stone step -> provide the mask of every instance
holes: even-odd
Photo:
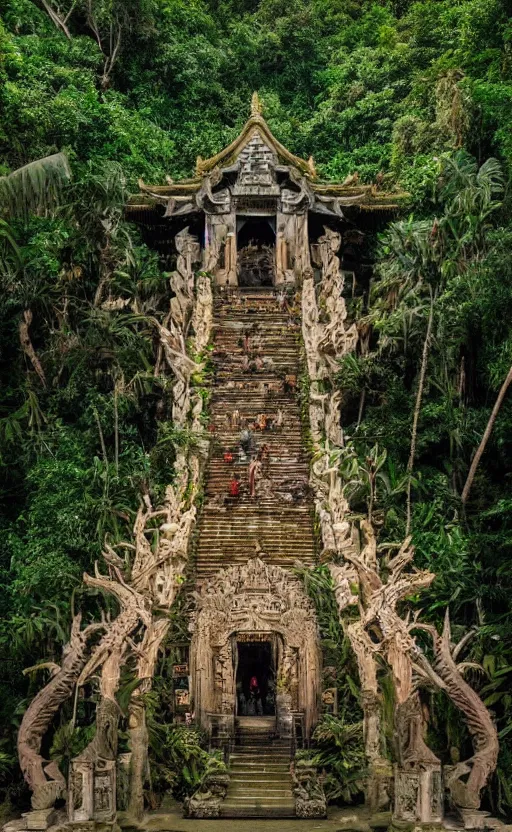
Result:
[[[264,750],[258,751],[253,760],[248,753],[242,754],[237,751],[230,753],[230,765],[241,764],[239,763],[246,764],[249,762],[256,764],[279,763],[285,764],[289,763],[290,755],[285,753],[281,750],[272,750],[267,748]]]
[[[229,798],[234,799],[251,798],[255,801],[269,799],[274,800],[278,799],[287,801],[293,799],[293,793],[289,784],[288,788],[272,788],[268,786],[262,787],[234,787],[229,789]]]
[[[244,736],[250,733],[262,731],[266,731],[270,733],[275,730],[276,724],[276,718],[274,715],[260,716],[237,716],[235,720],[236,729]]]
[[[287,788],[290,781],[290,774],[289,769],[284,773],[268,772],[240,772],[230,771],[230,784],[247,784],[247,778],[250,777],[250,783],[256,783],[264,787],[276,785],[276,788],[281,788],[281,784],[285,783]]]
[[[290,754],[291,746],[290,740],[265,736],[260,738],[259,732],[250,732],[244,733],[236,732],[235,751],[232,753],[241,753],[245,754],[254,753],[258,753],[263,750],[269,749],[272,751],[277,750],[281,753],[285,753]]]
[[[220,818],[295,818],[295,805],[293,801],[282,801],[277,805],[270,802],[255,802],[251,800],[248,804],[241,801],[227,799],[221,803],[220,814]]]
[[[274,775],[278,777],[282,777],[286,776],[290,778],[289,768],[290,762],[289,759],[287,764],[279,766],[271,764],[258,766],[259,765],[241,767],[243,766],[230,765],[230,773],[235,774],[240,778],[244,778],[247,780],[251,780],[254,776],[258,776],[266,774]]]
[[[279,795],[273,795],[262,793],[261,796],[247,795],[237,795],[236,800],[248,803],[256,804],[260,802],[263,804],[270,804],[278,802],[282,802],[283,798]],[[226,799],[225,804],[229,803],[232,798],[229,789]],[[293,800],[292,793],[290,788],[289,797],[291,803]]]

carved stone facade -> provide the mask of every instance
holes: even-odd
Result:
[[[243,278],[239,254],[240,245],[239,234],[241,218],[268,218],[273,229],[275,255],[273,283],[277,286],[301,281],[305,269],[310,267],[309,220],[318,217],[337,223],[347,218],[352,220],[358,211],[388,213],[396,208],[399,194],[383,192],[377,185],[359,185],[355,180],[336,184],[319,182],[312,158],[307,161],[291,154],[273,135],[261,112],[261,104],[256,93],[253,97],[250,117],[239,135],[230,145],[208,160],[197,158],[196,177],[163,185],[141,185],[141,193],[133,198],[128,206],[128,216],[140,223],[143,234],[145,227],[161,229],[160,238],[175,224],[183,219],[192,223],[200,215],[204,215],[204,235],[202,249],[202,267],[213,274],[218,285],[237,286]]]
[[[277,698],[277,720],[281,735],[289,734],[292,710],[304,713],[306,732],[315,724],[318,712],[321,680],[318,630],[314,610],[299,581],[290,573],[280,567],[269,565],[255,557],[245,565],[222,570],[203,585],[197,597],[197,607],[192,625],[191,670],[196,714],[202,724],[207,728],[222,715],[221,724],[228,733],[236,715],[235,674],[236,638],[243,634],[252,634],[256,637],[266,636],[274,639],[277,658],[277,670],[284,696]]]

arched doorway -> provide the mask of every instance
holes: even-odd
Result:
[[[299,580],[285,569],[267,564],[254,557],[244,565],[222,570],[203,584],[197,600],[191,649],[191,666],[193,709],[205,729],[220,719],[227,733],[233,732],[236,715],[241,702],[240,693],[250,696],[251,677],[255,675],[260,693],[265,692],[266,702],[256,703],[257,695],[252,698],[252,707],[261,713],[265,706],[269,711],[274,707],[278,731],[282,733],[289,729],[293,712],[302,713],[306,733],[310,732],[317,719],[320,687],[320,662],[319,637],[314,609]],[[268,643],[268,647],[255,649],[258,644]],[[275,683],[275,706],[271,703]],[[242,644],[253,646],[239,650]],[[240,661],[246,665],[239,672]]]
[[[236,716],[276,716],[276,688],[278,659],[276,639],[273,634],[245,633],[235,636],[236,642]]]
[[[275,256],[275,244],[276,238],[274,217],[243,217],[237,219],[238,282],[239,286],[254,287],[274,286]]]

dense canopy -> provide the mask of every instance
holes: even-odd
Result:
[[[193,175],[197,156],[212,157],[236,137],[248,117],[248,103],[257,88],[273,135],[293,154],[314,162],[323,179],[341,181],[357,172],[360,183],[382,182],[409,195],[395,221],[367,236],[365,258],[375,264],[372,275],[347,301],[350,319],[358,322],[360,349],[340,362],[338,375],[346,449],[342,462],[352,511],[372,514],[383,545],[412,534],[417,566],[435,572],[436,580],[418,601],[426,619],[439,625],[448,606],[456,635],[475,627],[467,675],[495,717],[502,742],[498,768],[485,799],[494,812],[512,813],[512,629],[511,616],[512,522],[511,475],[512,287],[510,185],[512,162],[512,25],[506,0],[381,0],[40,0],[2,0],[0,28],[0,529],[0,659],[7,670],[0,683],[0,796],[8,813],[28,799],[16,761],[15,733],[28,702],[46,679],[47,668],[24,674],[24,669],[59,658],[77,604],[91,620],[105,601],[82,585],[82,571],[93,571],[104,541],[125,540],[144,490],[161,500],[176,448],[190,440],[172,425],[167,379],[153,372],[158,345],[154,325],[167,313],[167,270],[173,266],[145,245],[124,209],[139,180],[156,183]],[[348,801],[360,792],[360,707],[357,672],[335,612],[327,571],[320,567],[303,576],[317,607],[325,650],[343,671],[338,674],[339,722],[323,726],[318,739],[333,799]],[[179,797],[193,790],[206,763],[200,743],[161,723],[170,666],[164,655],[150,700],[153,788],[160,795],[171,786]],[[90,736],[95,691],[85,689],[74,725],[71,706],[53,727],[46,752],[64,767]],[[439,693],[431,698],[430,745],[446,763],[471,746],[462,719]],[[134,686],[128,673],[117,696],[123,710]],[[183,635],[185,615],[178,607],[174,628]]]

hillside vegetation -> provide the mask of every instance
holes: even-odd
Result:
[[[98,614],[98,599],[82,591],[81,572],[92,569],[106,534],[114,541],[126,536],[143,487],[161,496],[177,438],[170,420],[165,380],[154,376],[155,333],[149,319],[167,311],[167,280],[157,259],[123,217],[123,205],[141,177],[148,183],[191,174],[197,154],[210,156],[233,139],[246,119],[252,90],[259,90],[272,131],[295,154],[314,157],[321,177],[340,180],[356,170],[363,182],[380,175],[411,193],[402,215],[371,243],[376,266],[370,291],[351,300],[350,314],[359,321],[361,347],[339,366],[347,447],[343,462],[352,481],[351,508],[377,521],[382,542],[401,540],[410,529],[417,551],[416,562],[439,576],[420,600],[424,617],[439,624],[448,605],[456,633],[475,626],[469,677],[495,715],[502,740],[500,762],[487,799],[493,811],[512,812],[512,392],[506,389],[512,378],[512,226],[509,197],[512,155],[512,6],[504,0],[434,0],[373,3],[337,0],[0,0],[0,385],[0,620],[0,654],[4,671],[0,685],[0,787],[4,801],[21,806],[26,796],[14,755],[16,729],[27,703],[45,679],[45,669],[23,676],[23,668],[59,657],[74,609],[80,602],[86,615]],[[431,705],[431,746],[447,762],[468,747],[468,737],[454,710],[436,698]],[[82,742],[84,729],[69,730],[69,712],[54,732],[52,756],[65,760]],[[347,718],[357,719],[357,683],[342,695]],[[121,310],[103,305],[111,293],[129,301]],[[78,707],[85,726],[95,704],[85,698]],[[167,747],[167,760],[181,759],[175,747]],[[488,427],[488,441],[474,457]]]

